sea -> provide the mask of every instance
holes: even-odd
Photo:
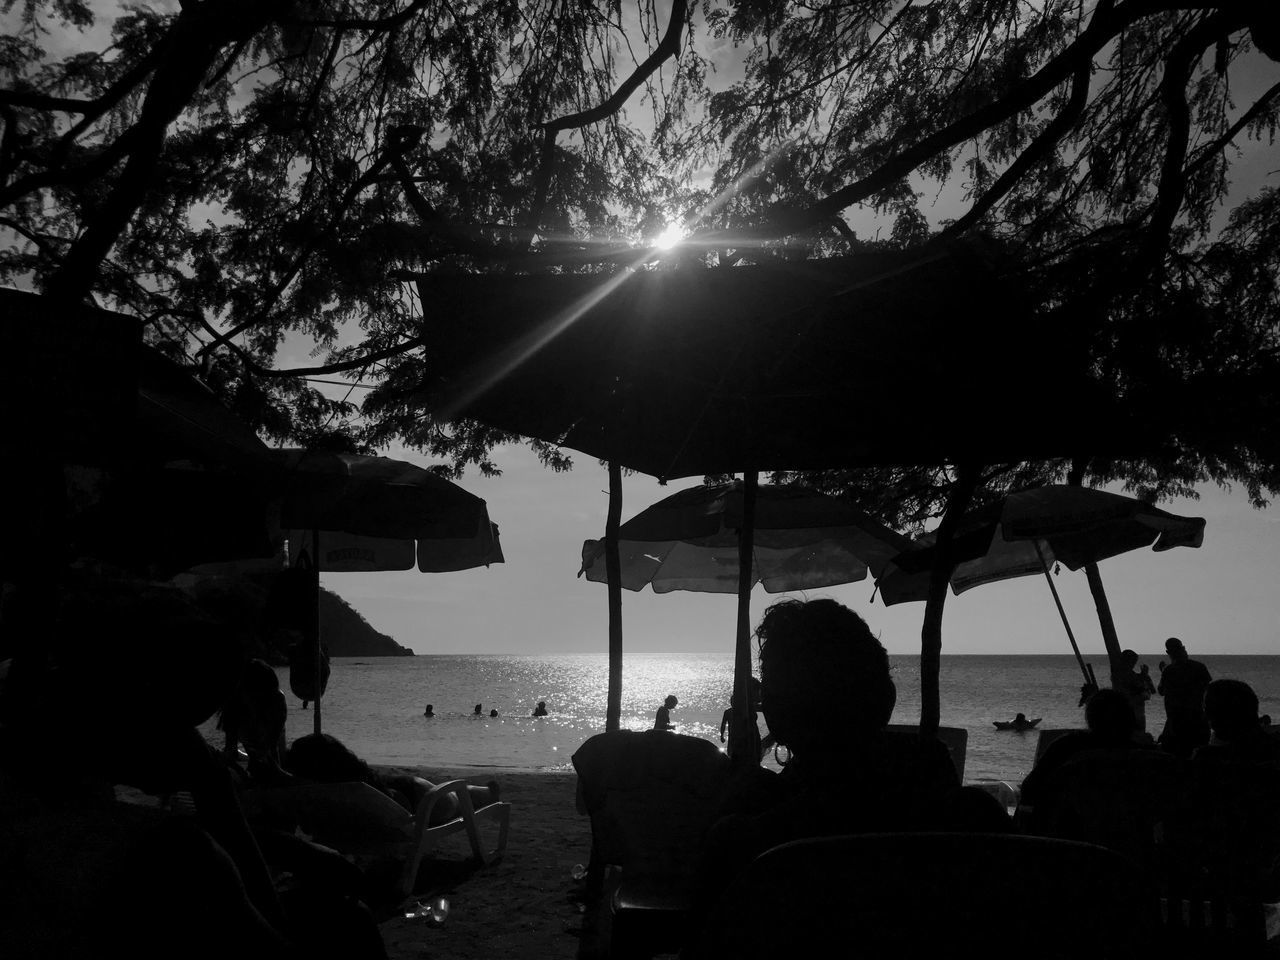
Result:
[[[322,707],[322,727],[371,763],[433,767],[463,773],[483,770],[572,771],[571,755],[588,738],[604,729],[608,666],[603,654],[561,655],[427,655],[379,658],[335,658]],[[942,724],[969,730],[964,780],[1022,780],[1034,760],[1037,732],[996,731],[992,721],[1011,719],[1018,712],[1040,720],[1039,728],[1083,727],[1083,711],[1077,705],[1082,677],[1073,655],[943,655],[940,674]],[[636,653],[623,658],[622,727],[637,730],[650,729],[657,708],[669,693],[680,700],[671,717],[679,732],[719,743],[719,725],[730,698],[733,668],[730,656],[684,653]],[[1280,719],[1280,656],[1198,656],[1214,677],[1247,681],[1259,695],[1261,711]],[[915,655],[890,656],[898,697],[893,723],[919,722],[919,664]],[[287,668],[278,671],[290,705],[286,734],[289,741],[312,731],[313,717],[288,690]],[[1165,719],[1159,697],[1147,703],[1147,729],[1157,735]],[[815,704],[815,709],[829,711],[824,721],[837,726],[842,720],[836,705]],[[1162,654],[1142,656],[1155,677]],[[531,715],[538,701],[546,701],[548,715],[537,719]],[[1102,682],[1105,657],[1089,657]],[[427,703],[433,704],[435,717],[423,716]]]

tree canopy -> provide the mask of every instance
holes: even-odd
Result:
[[[339,376],[377,385],[408,365],[430,364],[423,325],[449,322],[415,297],[411,280],[422,272],[606,271],[645,260],[643,247],[674,220],[688,233],[683,256],[711,266],[840,254],[873,243],[917,247],[980,231],[1016,257],[1042,299],[1038,325],[1075,324],[1089,335],[1096,377],[1138,408],[1181,404],[1180,428],[1154,461],[1090,464],[1094,477],[1136,480],[1159,494],[1209,479],[1245,481],[1255,500],[1280,487],[1276,373],[1277,192],[1236,182],[1241,165],[1273,142],[1280,103],[1280,8],[1246,0],[862,0],[826,3],[735,2],[523,3],[513,0],[184,0],[114,11],[86,0],[4,0],[0,67],[0,279],[137,314],[152,341],[201,365],[204,376],[268,434],[313,442],[342,429],[362,443],[402,439],[453,464],[493,469],[487,452],[508,435],[479,423],[442,423],[383,389],[360,423],[354,404],[326,399],[305,376]],[[564,455],[539,442],[544,460],[561,467]],[[956,212],[945,219],[932,212],[939,196]],[[311,361],[282,364],[300,348]]]

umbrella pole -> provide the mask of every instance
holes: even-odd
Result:
[[[618,538],[622,501],[621,467],[615,460],[608,463],[609,489],[605,539],[606,576],[608,592],[608,646],[609,666],[606,711],[606,732],[617,732],[620,728],[622,672],[622,608],[620,558]]]
[[[1070,643],[1083,675],[1086,684],[1093,683],[1090,672],[1084,661],[1070,625],[1042,551],[1039,540],[1033,540],[1036,552]]]
[[[753,581],[754,533],[758,475],[756,471],[746,471],[743,477],[743,525],[739,532],[739,552],[738,605],[729,754],[735,764],[758,766],[760,758],[757,752],[753,757],[752,744],[756,741],[748,727],[751,722],[749,698],[749,685],[751,674],[750,625],[750,598]]]
[[[1093,597],[1106,652],[1108,656],[1111,687],[1116,688],[1121,677],[1127,672],[1121,658],[1122,651],[1112,614],[1097,563],[1086,563],[1084,567],[1091,594]],[[1082,488],[1084,474],[1088,465],[1088,457],[1075,457],[1066,477],[1068,485]]]
[[[318,527],[312,530],[312,545],[315,591],[311,614],[313,624],[314,686],[315,699],[313,706],[313,732],[318,736],[321,732],[321,717],[322,651],[320,633],[320,615],[319,611],[320,599],[320,540]]]
[[[935,740],[940,723],[940,659],[942,643],[942,619],[947,587],[955,567],[951,557],[951,545],[955,526],[967,508],[977,487],[981,469],[978,465],[959,464],[936,535],[934,556],[921,634],[920,680],[921,688],[920,736],[924,740]]]

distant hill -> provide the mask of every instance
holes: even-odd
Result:
[[[331,656],[414,656],[413,650],[399,644],[390,636],[374,629],[363,616],[338,595],[322,587],[320,601],[320,614],[322,626],[322,641]]]
[[[280,666],[287,662],[287,650],[283,645],[298,639],[297,631],[282,631],[279,627],[295,625],[299,616],[297,604],[309,602],[309,587],[305,596],[294,593],[285,596],[273,591],[274,573],[205,578],[192,585],[192,590],[201,606],[209,613],[241,632],[250,653]],[[323,643],[331,656],[414,656],[413,651],[371,626],[363,616],[338,595],[322,587],[319,603]]]

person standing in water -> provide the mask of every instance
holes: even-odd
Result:
[[[429,718],[434,717],[433,704],[427,703],[424,712],[424,716]]]
[[[657,709],[653,730],[674,730],[675,727],[670,718],[670,711],[678,706],[678,698],[673,695],[668,695],[665,699],[664,704]]]
[[[538,701],[534,711],[532,713],[532,717],[544,717],[548,715],[545,701]]]
[[[478,703],[474,706],[473,715],[476,716],[482,716],[482,704]]]

